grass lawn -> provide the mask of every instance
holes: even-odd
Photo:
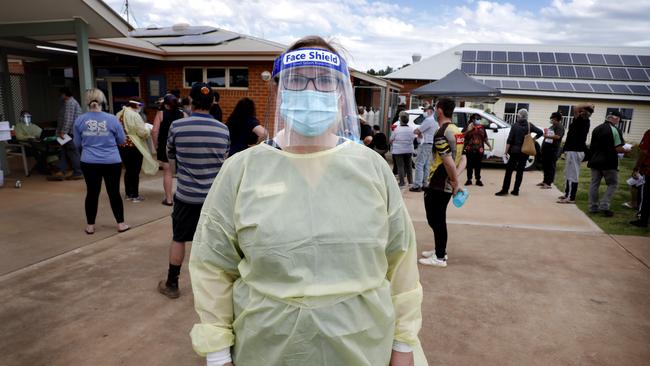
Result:
[[[588,212],[589,207],[588,194],[591,178],[591,172],[586,163],[582,163],[581,168],[578,191],[576,199],[577,206],[584,212],[605,232],[609,234],[624,235],[650,236],[650,229],[639,228],[631,225],[627,222],[636,219],[636,211],[622,206],[622,203],[630,201],[630,191],[626,181],[631,176],[633,168],[635,164],[638,151],[636,148],[633,152],[628,154],[619,162],[619,182],[617,190],[610,204],[610,209],[615,213],[613,217],[606,217],[601,214],[593,214]],[[562,193],[565,188],[565,183],[564,170],[565,160],[559,159],[557,165],[557,171],[555,179],[555,184]],[[606,186],[603,178],[600,187],[600,198],[604,193]]]

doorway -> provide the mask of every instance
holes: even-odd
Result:
[[[107,108],[109,113],[114,114],[120,111],[124,105],[126,105],[131,98],[135,97],[140,98],[140,82],[139,78],[115,77],[108,77],[97,80],[97,87],[104,92],[108,100]]]

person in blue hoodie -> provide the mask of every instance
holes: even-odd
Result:
[[[106,99],[102,91],[98,89],[89,89],[86,93],[89,111],[79,116],[74,122],[74,144],[81,152],[81,166],[87,189],[85,201],[85,210],[87,221],[85,232],[90,235],[95,233],[95,221],[97,213],[99,196],[103,179],[108,194],[112,211],[116,221],[118,233],[126,231],[130,228],[125,222],[123,205],[119,190],[122,167],[122,163],[117,145],[124,144],[126,136],[123,129],[115,116],[102,111],[102,105],[105,104]]]

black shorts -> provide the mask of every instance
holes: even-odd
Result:
[[[173,241],[180,242],[187,242],[192,241],[199,220],[202,204],[192,204],[183,202],[174,197],[174,203],[172,215],[173,229]]]
[[[167,163],[168,161],[167,153],[166,144],[162,144],[162,145],[159,143],[156,153],[157,153],[157,160]]]

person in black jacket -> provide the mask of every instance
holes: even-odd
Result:
[[[565,174],[566,182],[564,195],[560,196],[557,203],[574,204],[577,192],[579,179],[580,165],[584,158],[587,149],[586,145],[586,141],[590,128],[590,117],[594,111],[593,105],[579,105],[574,108],[575,117],[569,126],[564,147],[565,159]]]
[[[209,111],[210,115],[212,115],[214,119],[218,121],[223,122],[223,115],[222,110],[219,104],[220,99],[220,95],[217,91],[213,91],[215,96],[214,101]]]
[[[506,153],[509,157],[506,167],[506,170],[501,190],[494,195],[499,196],[506,196],[510,187],[512,174],[516,170],[515,184],[511,194],[517,196],[519,195],[519,191],[523,178],[523,174],[528,156],[521,151],[524,141],[524,137],[531,132],[535,134],[534,140],[543,135],[543,131],[528,121],[528,111],[525,109],[520,109],[517,114],[517,122],[512,126],[507,140],[506,149]]]
[[[592,134],[590,148],[591,156],[588,163],[588,167],[591,168],[591,184],[589,193],[590,213],[596,213],[600,212],[607,217],[615,215],[610,209],[610,202],[617,188],[618,182],[618,154],[623,153],[629,150],[625,144],[622,133],[617,126],[621,116],[617,110],[609,113],[604,123],[595,128]],[[599,201],[599,188],[602,178],[604,178],[607,188],[603,197]]]

